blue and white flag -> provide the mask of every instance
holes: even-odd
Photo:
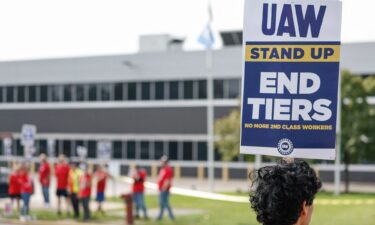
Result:
[[[198,39],[198,42],[205,46],[206,49],[208,49],[212,48],[215,42],[215,40],[211,25],[213,18],[213,16],[210,2],[209,1],[208,8],[208,22],[207,24],[200,35]]]
[[[210,23],[208,23],[202,32],[198,39],[199,43],[200,43],[205,46],[205,48],[209,49],[212,48],[215,42],[215,40],[211,27]]]

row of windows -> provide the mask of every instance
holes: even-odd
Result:
[[[26,86],[8,86],[0,87],[0,102],[11,103],[17,102],[21,103],[26,102],[68,102],[91,101],[111,101],[160,100],[203,99],[207,98],[207,84],[206,80],[189,80],[185,81],[167,81],[145,82],[111,83],[74,84],[54,85]],[[237,98],[240,93],[240,79],[228,79],[226,80],[214,80],[214,98],[218,99]]]
[[[160,159],[161,156],[168,155],[171,160],[202,161],[207,160],[207,142],[177,141],[112,141],[112,158],[117,159],[127,159],[150,160],[155,160]],[[68,157],[77,157],[77,146],[85,146],[88,150],[88,158],[97,158],[97,141],[93,140],[56,140],[55,151],[56,156],[60,154],[64,154]],[[48,154],[47,151],[47,140],[37,140],[35,145],[36,147],[36,151],[35,155],[42,153]],[[12,154],[18,156],[24,156],[24,151],[23,146],[21,146],[20,140],[15,140],[13,144]],[[0,155],[3,155],[3,147],[1,142],[0,145]],[[215,157],[219,160],[219,154]]]

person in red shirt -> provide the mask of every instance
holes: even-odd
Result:
[[[172,167],[169,166],[169,160],[167,156],[162,156],[161,161],[162,166],[159,173],[158,180],[158,184],[160,196],[159,195],[160,207],[160,211],[159,215],[157,219],[160,220],[162,219],[164,211],[164,209],[167,209],[169,216],[171,220],[174,220],[174,216],[171,208],[169,203],[170,189],[172,185],[173,175],[173,171]]]
[[[55,167],[55,174],[57,182],[57,187],[56,194],[58,199],[57,204],[58,215],[61,215],[61,199],[64,197],[66,200],[67,211],[69,211],[69,205],[68,192],[67,190],[68,186],[68,182],[69,172],[70,168],[65,159],[65,155],[60,155],[58,164]]]
[[[103,214],[104,214],[104,212],[102,208],[102,204],[105,200],[105,192],[107,179],[110,177],[107,170],[107,166],[105,166],[99,165],[95,173],[95,176],[97,180],[96,195],[96,200],[98,204],[98,208],[97,211]]]
[[[26,221],[30,219],[29,215],[30,207],[29,208],[31,195],[33,194],[34,190],[33,180],[29,173],[30,169],[30,167],[29,163],[24,163],[21,168],[21,173],[19,177],[19,182],[21,185],[21,196],[23,203],[23,204],[20,217],[21,221]]]
[[[47,160],[47,156],[43,153],[41,154],[40,155],[40,160],[39,175],[39,179],[42,189],[42,191],[44,199],[45,207],[49,207],[50,200],[49,199],[49,188],[50,182],[51,170],[49,164]]]
[[[136,208],[136,217],[138,220],[139,216],[139,212],[141,208],[143,210],[144,218],[148,219],[147,211],[144,198],[144,183],[146,179],[147,175],[147,174],[146,170],[140,168],[136,165],[134,169],[135,169],[134,174],[132,177],[134,179],[133,188],[133,196]]]
[[[82,173],[79,180],[80,186],[79,196],[83,209],[84,217],[83,215],[83,220],[86,221],[90,219],[90,210],[89,206],[91,194],[92,178],[91,174],[88,170],[88,168],[86,164],[81,164],[80,169],[81,167]]]
[[[9,183],[8,192],[9,198],[10,196],[12,207],[14,203],[15,200],[16,202],[17,206],[17,211],[21,210],[20,209],[21,190],[19,179],[21,171],[21,168],[19,164],[16,164],[14,168],[14,171],[10,174],[9,179]]]

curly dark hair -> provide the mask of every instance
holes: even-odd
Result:
[[[257,216],[257,220],[264,225],[292,225],[296,223],[300,215],[304,201],[308,205],[312,205],[316,193],[318,192],[322,185],[314,170],[310,167],[308,163],[302,160],[295,160],[291,162],[284,160],[279,160],[277,165],[264,167],[254,171],[249,174],[250,179],[252,182],[250,193],[250,199],[251,207],[255,212]]]

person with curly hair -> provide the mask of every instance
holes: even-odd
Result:
[[[323,185],[314,170],[310,167],[308,163],[302,160],[283,160],[279,161],[276,165],[263,167],[250,173],[249,177],[252,182],[250,193],[250,198],[251,208],[255,211],[258,222],[264,225],[309,225],[313,211],[313,201],[316,194]]]

